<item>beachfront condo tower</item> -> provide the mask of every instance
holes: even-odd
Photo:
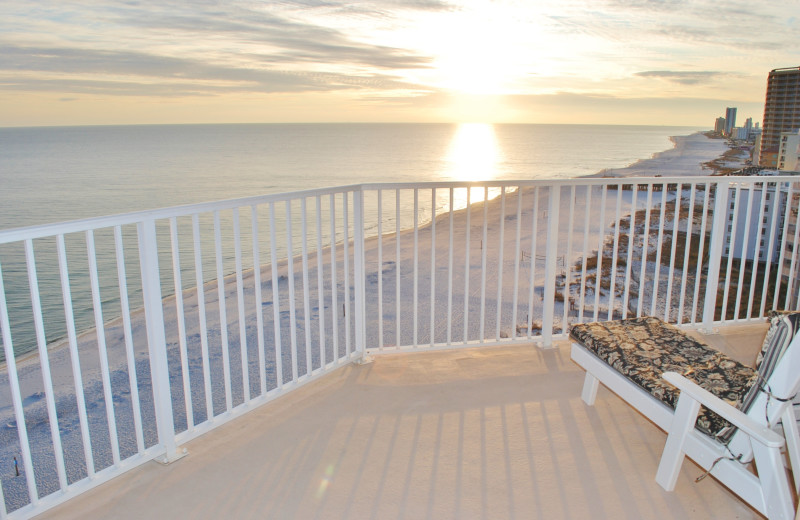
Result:
[[[759,158],[759,166],[773,168],[778,167],[778,157],[781,134],[787,132],[796,132],[800,127],[800,67],[793,67],[773,70],[769,72],[763,121],[763,130]]]
[[[729,137],[731,136],[732,132],[735,127],[737,108],[733,107],[727,107],[726,112],[725,121],[726,119],[725,128],[725,135]]]

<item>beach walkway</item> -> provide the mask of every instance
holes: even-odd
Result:
[[[653,480],[666,435],[607,390],[602,388],[595,407],[588,407],[579,399],[584,372],[569,360],[569,343],[563,342],[546,351],[529,344],[379,356],[370,365],[348,365],[187,444],[188,456],[166,467],[152,461],[39,516],[58,519],[85,518],[415,518],[637,518],[759,518],[758,514],[713,479],[693,482],[703,472],[690,461],[685,463],[675,492],[667,493]],[[749,364],[760,344],[767,325],[738,325],[701,339]]]

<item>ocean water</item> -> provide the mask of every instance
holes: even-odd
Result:
[[[191,203],[364,182],[567,178],[593,174],[603,169],[623,167],[671,147],[670,136],[690,134],[700,129],[693,127],[569,125],[330,124],[239,124],[235,125],[187,125],[0,128],[0,229],[10,228]]]
[[[623,167],[671,147],[670,136],[691,134],[699,129],[690,127],[551,125],[343,124],[265,124],[261,125],[198,125],[20,128],[0,128],[0,229],[12,228],[177,205],[364,182],[410,182],[468,180],[565,178],[594,174],[603,169]],[[23,245],[0,246],[0,260],[11,320],[15,354],[20,355],[36,349],[37,342]],[[66,333],[54,241],[41,240],[36,243],[36,260],[47,344],[62,339]],[[86,247],[81,236],[67,237],[75,319],[78,334],[95,326],[95,319],[86,267]],[[113,246],[98,255],[104,321],[112,320],[120,313]],[[125,245],[130,269],[138,269],[134,240]],[[204,271],[207,282],[214,277],[214,255],[207,255]],[[139,288],[131,288],[131,308],[141,305]],[[224,258],[226,273],[233,272],[234,258],[229,251]],[[166,269],[162,274],[164,296],[171,294]],[[384,217],[384,229],[395,230],[393,217]],[[367,233],[376,232],[377,222],[367,222]],[[185,262],[191,263],[192,251],[180,253]],[[185,278],[183,290],[194,286],[194,279]],[[109,242],[114,237],[97,234],[96,240]],[[369,207],[365,218],[378,221]]]
[[[0,229],[183,204],[352,183],[500,179],[568,178],[592,174],[604,169],[622,167],[671,147],[669,136],[693,134],[698,128],[546,125],[447,125],[295,124],[289,125],[204,125],[0,129]],[[79,353],[95,468],[112,465],[111,432],[116,431],[123,459],[136,452],[133,403],[127,380],[133,369],[126,363],[119,323],[107,329],[112,398],[107,401],[99,372],[98,346],[89,333],[80,346]],[[20,363],[25,418],[39,493],[46,494],[59,488],[40,365]],[[71,355],[68,350],[55,348],[48,354],[56,385],[54,395],[69,482],[86,477],[77,399],[70,373]],[[19,355],[37,349],[23,250],[0,247],[0,266],[10,307],[15,353]],[[34,245],[47,344],[63,338],[65,319],[53,240],[43,238]],[[94,327],[92,300],[87,280],[87,251],[83,234],[67,235],[71,290],[78,333]],[[10,398],[8,373],[0,363],[0,461],[20,454],[19,437]],[[133,363],[142,398],[140,409],[146,447],[157,442],[148,357],[142,354]],[[207,419],[197,333],[189,337],[191,402],[196,424]],[[187,429],[175,327],[168,330],[173,403],[178,431]],[[103,322],[110,323],[116,316],[114,257],[98,256]],[[225,410],[219,326],[209,334],[213,414]],[[29,502],[24,479],[14,477],[10,465],[0,466],[0,479],[9,510]],[[289,333],[283,332],[281,360],[268,352],[266,375],[271,389],[278,380],[276,366],[283,366],[284,382],[291,369]],[[233,367],[234,404],[242,401],[244,370]],[[388,260],[386,278],[402,272],[408,278],[408,265]],[[129,269],[135,269],[138,261],[135,247],[124,246]],[[231,326],[231,359],[240,359],[235,328]],[[116,430],[108,426],[106,403],[113,402]],[[206,254],[204,271],[214,277],[214,254]],[[108,245],[114,237],[97,232],[96,241]],[[142,320],[134,324],[134,337],[144,337]],[[287,298],[280,299],[272,304],[285,315]],[[325,301],[321,314],[334,315],[334,306]],[[254,328],[248,327],[246,345],[254,345]],[[398,322],[410,323],[406,304]],[[181,262],[192,262],[190,251],[181,252]],[[183,290],[195,283],[191,276],[184,277]],[[423,286],[418,299],[424,302],[430,295]],[[147,344],[134,341],[137,351],[144,352]],[[385,222],[388,233],[394,230],[391,220]],[[413,293],[404,285],[404,299]],[[133,294],[130,308],[139,306]],[[339,356],[346,342],[340,337]],[[300,373],[307,369],[300,358]]]

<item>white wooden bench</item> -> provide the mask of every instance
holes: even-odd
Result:
[[[783,315],[773,319],[756,367],[748,367],[692,338],[677,328],[653,317],[574,325],[570,334],[573,343],[570,357],[587,371],[581,398],[589,405],[593,405],[601,382],[666,432],[668,436],[655,480],[669,492],[674,488],[684,456],[689,457],[754,508],[771,519],[794,519],[793,495],[781,448],[786,445],[791,467],[800,473],[800,439],[791,401],[800,387],[800,334],[794,334],[800,323],[800,315]],[[772,428],[779,422],[783,423],[783,437]],[[800,480],[795,473],[795,494]]]

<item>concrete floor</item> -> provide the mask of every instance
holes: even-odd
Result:
[[[365,366],[347,366],[188,443],[189,455],[167,467],[150,462],[44,514],[39,518],[223,518],[318,519],[623,518],[739,519],[761,517],[712,478],[693,483],[702,470],[686,461],[675,492],[667,493],[653,481],[666,435],[610,392],[601,388],[595,407],[588,407],[579,399],[584,372],[569,359],[569,345],[565,341],[552,350],[542,350],[528,344],[463,350],[386,355]],[[726,328],[724,335],[704,336],[704,340],[750,364],[766,329],[760,326]]]

